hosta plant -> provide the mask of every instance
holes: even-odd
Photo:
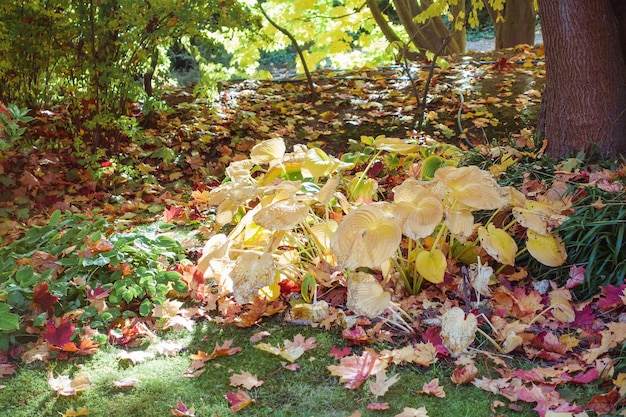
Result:
[[[454,264],[492,264],[498,270],[515,264],[516,257],[527,250],[537,261],[553,267],[562,264],[566,258],[565,247],[553,228],[565,218],[560,214],[565,205],[538,204],[513,188],[499,186],[490,173],[474,166],[458,167],[458,153],[449,147],[431,143],[412,142],[382,136],[363,138],[363,152],[346,155],[340,159],[328,155],[320,149],[308,149],[300,145],[288,154],[281,137],[258,143],[251,151],[250,158],[233,162],[226,170],[227,180],[209,193],[209,204],[217,206],[215,218],[219,226],[226,226],[208,241],[198,266],[207,279],[215,279],[222,293],[234,293],[237,302],[250,302],[261,288],[265,297],[276,296],[279,281],[290,280],[300,284],[313,278],[317,285],[327,288],[346,285],[350,307],[366,315],[375,316],[391,305],[390,298],[382,292],[384,284],[401,282],[409,293],[419,293],[424,280],[437,284],[442,283]],[[361,274],[369,274],[379,278],[367,279]],[[526,241],[526,245],[520,249],[517,243]],[[477,212],[482,214],[482,221],[478,221]]]

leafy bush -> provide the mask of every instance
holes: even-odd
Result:
[[[27,108],[20,108],[14,104],[9,104],[6,108],[8,115],[0,110],[0,151],[15,145],[17,141],[21,138],[27,128],[21,125],[29,122],[34,119],[28,115],[29,109]]]
[[[20,338],[27,336],[26,327],[30,334],[41,332],[47,321],[73,311],[81,322],[102,329],[120,316],[149,315],[155,305],[161,304],[170,290],[186,293],[186,286],[179,273],[168,269],[172,263],[184,256],[184,250],[177,241],[165,236],[158,236],[145,233],[106,233],[107,225],[103,218],[91,219],[84,215],[67,212],[63,214],[57,210],[51,216],[47,225],[33,226],[23,237],[0,249],[0,350],[5,350]]]

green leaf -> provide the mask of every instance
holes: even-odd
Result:
[[[152,311],[153,307],[153,303],[148,299],[145,299],[141,304],[139,308],[140,315],[145,317],[149,315]]]
[[[57,210],[54,211],[50,217],[49,224],[51,226],[56,226],[58,223],[60,219],[61,215],[61,211],[57,209]]]
[[[2,302],[0,305],[0,330],[7,331],[11,331],[19,329],[20,316],[16,314],[10,312],[11,307],[6,303]]]
[[[33,285],[37,280],[37,276],[34,271],[32,267],[29,265],[17,270],[15,278],[18,284],[23,287],[29,287]]]

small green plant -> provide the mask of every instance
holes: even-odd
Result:
[[[51,216],[47,225],[31,227],[23,237],[0,249],[0,317],[0,350],[7,350],[10,345],[27,336],[26,327],[30,327],[29,334],[37,333],[36,329],[42,330],[47,320],[75,311],[80,323],[97,328],[104,328],[118,317],[138,315],[149,316],[154,306],[164,302],[169,291],[186,292],[186,286],[178,272],[171,270],[172,265],[184,256],[184,250],[177,241],[165,236],[141,232],[113,233],[106,232],[108,226],[104,218],[89,218],[83,215],[69,212],[63,214],[57,210]]]
[[[28,116],[29,108],[20,108],[14,104],[10,104],[6,107],[10,115],[0,112],[0,151],[12,146],[22,137],[26,130],[27,129],[22,125],[33,120],[33,117]]]

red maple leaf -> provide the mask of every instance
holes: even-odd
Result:
[[[61,349],[67,344],[72,340],[70,340],[73,335],[75,325],[69,321],[69,318],[62,318],[58,326],[57,326],[54,320],[49,320],[46,324],[46,330],[43,336],[44,338],[49,344]]]
[[[585,372],[581,372],[576,375],[572,378],[572,382],[580,384],[587,384],[598,379],[600,375],[599,374],[598,369],[594,367]]]
[[[626,287],[626,284],[622,284],[621,286],[617,287],[610,285],[601,288],[601,292],[602,294],[598,300],[597,305],[600,309],[604,311],[608,311],[616,307],[624,304],[621,298]]]
[[[342,336],[349,341],[349,345],[365,345],[372,341],[372,338],[368,336],[364,329],[360,326],[357,326],[351,329],[344,329],[342,332]]]
[[[33,299],[32,305],[36,311],[43,312],[47,312],[49,316],[53,316],[53,305],[58,301],[59,297],[54,295],[48,291],[48,282],[43,282],[34,288]]]
[[[614,389],[608,393],[604,394],[599,394],[593,397],[586,405],[589,409],[594,411],[599,415],[603,414],[607,414],[611,413],[614,409],[616,404],[620,399],[620,395],[617,389]]]
[[[180,219],[184,218],[184,207],[176,206],[172,206],[172,207],[164,209],[164,214],[165,221],[169,222],[175,219]]]
[[[428,327],[426,331],[422,332],[422,337],[423,341],[427,343],[429,342],[436,348],[437,357],[444,357],[449,355],[448,350],[444,347],[442,339],[440,335],[440,328],[433,326]]]
[[[593,324],[596,318],[590,305],[585,305],[581,310],[575,310],[575,319],[570,325],[574,328],[589,329]]]
[[[341,349],[339,349],[335,347],[333,347],[330,352],[330,356],[336,358],[336,359],[340,359],[351,354],[351,349],[348,347]]]
[[[301,290],[298,284],[293,281],[289,279],[284,279],[286,280],[281,280],[278,284],[280,288],[281,294],[282,296],[286,296],[292,293],[299,293]]]

